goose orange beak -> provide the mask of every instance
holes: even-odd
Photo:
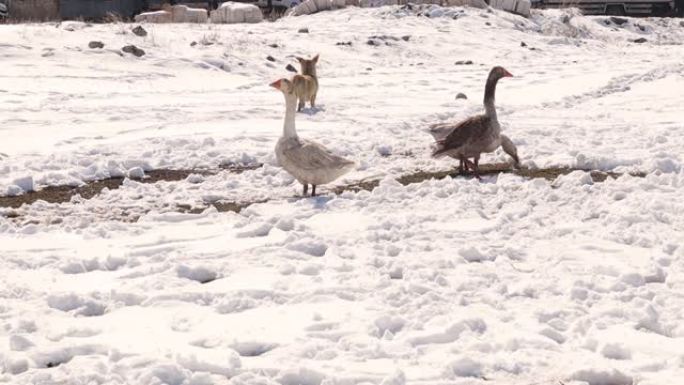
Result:
[[[280,89],[280,86],[281,80],[279,80],[281,79],[277,80],[271,83],[270,86],[277,89]]]

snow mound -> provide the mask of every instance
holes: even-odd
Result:
[[[282,371],[277,378],[278,383],[285,385],[320,385],[326,376],[319,372],[312,369],[301,367],[301,368]]]
[[[463,357],[452,362],[448,365],[447,371],[447,375],[459,377],[478,377],[478,378],[483,376],[483,369],[482,364],[472,359],[467,357]]]
[[[204,284],[216,280],[218,276],[216,272],[211,269],[207,267],[201,266],[192,267],[184,265],[179,265],[176,270],[179,277],[188,279]]]
[[[65,312],[71,312],[75,315],[90,317],[91,316],[100,316],[104,314],[107,308],[105,304],[97,300],[78,295],[74,293],[66,293],[64,294],[54,294],[47,297],[47,303],[49,307]]]
[[[184,368],[194,372],[205,372],[230,377],[238,373],[242,365],[238,353],[230,349],[224,350],[222,354],[218,355],[208,352],[193,354],[180,354],[176,356],[176,362]]]
[[[291,243],[287,245],[288,249],[296,251],[316,257],[322,257],[325,255],[328,248],[327,244],[321,241],[314,239],[303,239]]]
[[[603,369],[584,369],[571,374],[570,379],[578,381],[583,381],[591,385],[634,385],[635,383],[633,378],[616,369],[609,370]]]

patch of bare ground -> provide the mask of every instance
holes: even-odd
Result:
[[[496,163],[494,164],[485,164],[480,166],[480,173],[482,176],[489,175],[496,175],[502,173],[511,173],[529,179],[542,178],[551,181],[562,175],[566,175],[574,171],[580,171],[589,172],[594,182],[603,182],[610,177],[614,179],[624,174],[621,173],[566,167],[553,167],[537,169],[529,169],[525,168],[515,169],[508,164],[504,163]],[[446,177],[455,177],[462,176],[457,168],[442,171],[428,172],[420,171],[402,176],[397,179],[401,184],[405,185],[413,183],[418,183],[430,179],[442,179]],[[634,172],[629,174],[638,177],[645,177],[646,174],[642,172]]]
[[[0,207],[18,208],[25,204],[29,205],[41,200],[50,203],[60,203],[69,202],[73,196],[79,195],[85,199],[90,199],[100,193],[103,189],[107,188],[111,190],[119,188],[123,183],[124,177],[116,177],[107,179],[90,182],[82,186],[75,187],[71,186],[49,186],[40,190],[23,194],[18,196],[8,196],[0,197]],[[144,178],[137,181],[144,183],[156,183],[160,181],[176,181],[185,179],[191,174],[212,174],[215,172],[204,170],[176,170],[161,169],[149,171]]]
[[[219,169],[229,171],[232,173],[240,174],[241,173],[247,171],[255,170],[263,167],[263,163],[247,164],[228,163],[219,165]]]
[[[0,208],[18,208],[25,204],[30,205],[39,200],[51,203],[58,203],[69,202],[74,196],[79,195],[85,199],[90,199],[99,194],[104,188],[113,189],[119,188],[123,183],[124,178],[112,178],[104,180],[95,181],[79,187],[61,186],[53,186],[19,196],[11,197],[0,197]],[[574,171],[582,171],[589,172],[594,182],[603,182],[609,178],[618,178],[622,173],[598,171],[566,167],[556,167],[537,169],[514,169],[505,163],[480,165],[480,175],[496,175],[502,173],[511,173],[528,179],[541,178],[552,181],[559,176],[568,174]],[[252,201],[219,201],[206,206],[198,207],[182,204],[170,207],[171,211],[186,213],[201,213],[212,205],[218,212],[233,212],[238,213],[250,205],[269,201],[261,199]],[[209,175],[216,174],[218,170],[172,170],[160,169],[148,172],[140,182],[145,183],[156,183],[162,181],[177,181],[185,179],[191,174],[198,174]],[[457,167],[449,170],[435,171],[423,171],[419,170],[398,177],[397,181],[404,185],[423,182],[432,179],[442,179],[448,177],[473,177],[469,175],[461,175]],[[339,194],[345,191],[352,191],[357,192],[363,190],[370,191],[379,185],[380,179],[372,179],[339,186],[330,191],[335,194]],[[259,164],[249,165],[230,164],[220,166],[221,170],[233,173],[240,173],[257,169],[263,165]],[[115,217],[123,221],[136,221],[140,215],[128,215],[125,210]],[[18,218],[21,214],[11,211],[5,215],[9,218]],[[635,172],[629,175],[643,178],[646,174],[642,172]]]

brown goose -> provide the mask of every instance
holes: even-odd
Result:
[[[517,152],[517,148],[510,138],[503,134],[500,134],[501,142],[501,147],[505,153],[509,155],[513,159],[515,168],[520,168],[519,158]],[[429,132],[433,137],[437,141],[444,139],[449,134],[453,128],[453,124],[449,123],[438,123],[430,126]],[[464,164],[458,157],[451,156],[459,160],[460,173],[465,173]]]
[[[432,155],[437,158],[445,156],[450,156],[460,160],[460,169],[469,167],[479,179],[479,169],[478,165],[480,154],[484,152],[491,152],[500,146],[518,163],[517,151],[510,139],[500,134],[500,127],[497,117],[495,105],[495,91],[498,80],[504,77],[513,77],[504,67],[496,66],[490,72],[486,82],[484,102],[485,114],[474,116],[455,124],[442,124],[431,126],[432,131],[449,132],[444,137],[436,140],[437,146]],[[473,162],[469,162],[468,158],[474,158]]]

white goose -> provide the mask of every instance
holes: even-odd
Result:
[[[303,186],[303,195],[307,195],[309,183],[313,186],[311,196],[315,196],[317,185],[325,184],[335,180],[355,167],[355,163],[351,161],[336,155],[320,144],[311,141],[300,139],[297,135],[295,127],[295,118],[297,103],[297,97],[294,93],[292,81],[285,79],[280,79],[270,84],[270,86],[280,90],[285,97],[286,107],[283,131],[283,136],[278,140],[275,150],[276,157],[280,165],[300,182]]]

